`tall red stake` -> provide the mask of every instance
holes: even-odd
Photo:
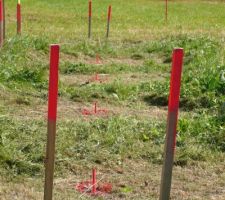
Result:
[[[88,20],[88,38],[91,38],[91,32],[92,18],[92,1],[90,0],[89,3],[89,8],[88,17],[89,15]]]
[[[21,15],[21,5],[20,0],[18,0],[17,7],[17,34],[21,34],[21,24],[22,20]]]
[[[0,47],[2,47],[4,42],[4,17],[3,4],[3,0],[0,0]]]
[[[47,144],[46,151],[45,172],[45,181],[44,196],[44,200],[52,200],[53,182],[54,171],[55,149],[56,126],[57,110],[58,85],[58,76],[59,54],[59,45],[51,45],[50,52],[50,66],[49,83],[49,87],[48,108],[48,125]]]
[[[108,39],[109,35],[110,27],[111,15],[112,9],[111,4],[108,9],[108,13],[107,24],[107,31],[106,36]]]
[[[160,196],[160,200],[169,200],[170,198],[170,194],[172,178],[172,171],[174,158],[174,154],[176,145],[176,132],[178,115],[179,101],[180,95],[181,77],[183,61],[183,56],[184,54],[183,49],[179,48],[178,49],[174,49],[173,53],[172,62],[172,68],[170,86],[170,91],[168,108],[167,129],[165,146],[164,151],[164,162],[162,172],[161,183]]]

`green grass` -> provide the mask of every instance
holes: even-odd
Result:
[[[59,97],[59,117],[57,127],[56,177],[60,179],[71,175],[82,175],[93,166],[97,165],[103,173],[110,169],[121,168],[125,172],[120,176],[123,180],[131,167],[128,163],[139,164],[141,170],[137,172],[137,176],[147,173],[143,167],[147,162],[148,170],[154,165],[157,170],[161,168],[166,126],[166,114],[168,99],[171,64],[171,54],[174,47],[184,47],[185,53],[182,81],[176,155],[174,164],[187,170],[183,174],[196,170],[217,174],[217,170],[211,171],[212,166],[220,167],[220,162],[224,162],[225,144],[225,115],[224,111],[225,83],[221,77],[225,67],[224,29],[225,25],[225,6],[223,1],[169,1],[169,20],[167,25],[164,20],[164,1],[132,0],[128,2],[112,0],[113,12],[111,31],[109,40],[105,40],[106,13],[108,1],[94,0],[93,29],[93,39],[87,40],[87,2],[81,1],[42,0],[33,2],[26,0],[22,1],[23,21],[23,31],[21,37],[15,36],[15,2],[11,0],[6,2],[7,8],[7,39],[1,51],[0,62],[0,175],[12,185],[18,180],[25,181],[31,177],[38,182],[34,190],[40,193],[40,178],[43,178],[46,137],[46,123],[48,84],[49,44],[59,42],[61,46]],[[95,101],[111,110],[110,116],[84,118],[81,114],[81,109]],[[133,183],[145,181],[137,178],[121,188],[114,179],[115,188],[111,197],[117,197],[125,194],[126,199],[131,199],[135,194],[138,186]],[[88,81],[95,73],[108,74],[109,80],[104,83],[95,83]],[[144,189],[137,194],[147,198],[144,193],[148,194],[154,199],[158,197],[157,192],[146,193]],[[195,188],[201,195],[205,194],[206,186],[199,183]],[[60,190],[57,190],[57,199],[70,198]],[[96,54],[100,55],[102,65],[96,65],[95,61]],[[158,180],[153,180],[152,187],[155,192],[158,188]],[[180,185],[186,184],[181,177],[175,176],[175,181],[179,181]],[[183,191],[181,187],[173,189],[177,192]],[[160,176],[153,170],[151,176]],[[210,168],[201,169],[202,164]],[[192,194],[193,189],[184,191]],[[109,179],[113,180],[113,176],[109,175]]]

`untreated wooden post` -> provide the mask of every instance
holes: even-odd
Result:
[[[91,38],[91,32],[92,18],[92,2],[93,1],[89,0],[89,6],[88,10],[89,8],[88,15],[88,38]]]
[[[178,114],[179,103],[180,93],[181,77],[183,61],[183,49],[179,48],[178,49],[174,49],[173,53],[172,62],[172,68],[170,86],[170,91],[168,109],[167,128],[165,145],[164,152],[164,162],[162,172],[161,182],[160,195],[160,200],[169,200],[170,198],[170,194],[172,178],[172,171],[173,167],[174,155],[176,144],[176,133]]]
[[[5,0],[3,0],[3,40],[5,40],[6,36],[6,24],[5,11]]]
[[[168,20],[168,0],[165,0],[165,19],[167,23]]]
[[[4,11],[3,4],[3,0],[0,0],[0,47],[2,47],[4,42]]]
[[[108,39],[109,35],[110,27],[111,15],[112,9],[111,4],[108,8],[108,12],[107,23],[107,31],[106,36]]]
[[[50,52],[50,65],[49,86],[48,107],[48,113],[47,142],[46,151],[45,172],[45,179],[44,196],[44,200],[52,200],[53,186],[54,167],[55,153],[55,149],[56,127],[57,107],[58,85],[58,76],[59,54],[59,45],[51,45]]]

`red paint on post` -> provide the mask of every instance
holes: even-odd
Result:
[[[183,54],[183,49],[175,49],[173,53],[172,60],[172,70],[171,74],[170,91],[169,101],[168,108],[169,106],[169,111],[177,111],[179,106],[180,84],[181,86],[181,75],[183,62],[183,58],[184,52]]]
[[[108,9],[108,21],[112,20],[111,19],[111,13],[112,9],[111,4]]]
[[[89,1],[89,17],[93,16],[92,15],[92,1]]]
[[[176,125],[174,126],[177,126],[178,112],[180,95],[181,77],[183,61],[183,58],[184,54],[183,49],[176,49],[173,51],[172,62],[172,68],[170,86],[170,91],[168,107],[168,111],[171,112],[175,113],[176,117],[176,122],[175,120]],[[176,140],[176,130],[174,130],[174,148],[175,150]]]
[[[17,34],[21,34],[21,24],[22,20],[21,13],[21,6],[20,2],[18,2],[17,7]]]
[[[184,54],[183,49],[179,48],[175,49],[174,49],[172,57],[172,68],[171,72],[170,91],[168,107],[167,128],[165,145],[164,152],[164,162],[162,170],[161,186],[160,191],[160,200],[169,200],[170,198],[170,194],[172,178],[172,173],[174,158],[174,153],[176,145],[177,123],[180,94],[181,78],[182,71],[183,59]]]
[[[96,194],[96,169],[93,169],[92,172],[92,194]]]
[[[57,106],[58,88],[58,74],[59,56],[59,45],[51,45],[50,63],[50,67],[49,84],[49,93],[48,112],[48,119],[51,120],[56,121],[57,113]]]
[[[3,2],[4,1],[0,0],[0,22],[2,22],[4,17],[3,14]]]

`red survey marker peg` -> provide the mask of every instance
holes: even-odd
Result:
[[[94,75],[95,76],[90,79],[91,82],[100,82],[101,83],[109,81],[108,80],[108,74],[99,74],[97,73]]]
[[[92,110],[84,109],[82,111],[82,115],[86,116],[95,115],[107,115],[109,111],[106,109],[98,109],[97,107],[97,103],[95,102]]]
[[[166,138],[164,152],[164,161],[162,171],[161,181],[160,196],[160,200],[169,200],[170,198],[170,194],[172,178],[172,173],[174,158],[174,154],[176,145],[177,125],[178,116],[179,102],[180,95],[181,79],[183,60],[184,53],[182,48],[178,48],[174,49],[172,59],[172,67],[170,85],[170,90],[168,108],[167,129],[166,134]]]
[[[100,83],[108,81],[108,74],[101,74],[97,73],[89,80],[92,82],[100,82]],[[98,65],[102,65],[101,59],[99,55],[100,54],[96,54],[96,59],[95,64]]]
[[[96,64],[98,65],[102,64],[101,59],[99,55],[100,54],[96,54]]]
[[[79,192],[83,194],[87,194],[91,196],[99,196],[110,193],[112,190],[112,185],[109,183],[99,183],[97,180],[97,172],[95,168],[93,168],[92,171],[92,175],[91,180],[87,181],[82,181],[75,185],[75,189]]]
[[[17,7],[17,34],[21,34],[21,25],[22,21],[21,12],[21,5],[20,0],[18,0]]]

